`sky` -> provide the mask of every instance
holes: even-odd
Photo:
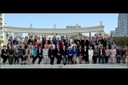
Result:
[[[54,26],[54,24],[56,24],[56,28],[64,28],[68,25],[73,25],[78,24],[82,26],[83,27],[99,26],[100,25],[100,21],[102,21],[102,23],[105,27],[104,30],[106,33],[110,33],[110,31],[115,30],[115,29],[117,26],[117,22],[118,14],[116,13],[111,14],[113,13],[57,13],[59,14],[55,13],[48,13],[50,14],[46,13],[9,13],[7,14],[8,13],[4,14],[5,22],[7,26],[24,27],[30,27],[30,24],[32,24],[32,27],[35,28],[53,28]]]

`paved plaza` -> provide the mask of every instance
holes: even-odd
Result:
[[[35,64],[29,64],[31,65],[25,64],[27,65],[15,64],[9,65],[7,61],[6,64],[2,64],[1,62],[0,68],[2,69],[5,68],[3,69],[13,68],[17,68],[15,69],[19,68],[17,69],[24,68],[38,68],[42,69],[40,68],[48,69],[46,68],[50,69],[54,69],[52,68],[58,69],[62,69],[60,68],[65,69],[66,68],[71,69],[75,68],[82,69],[80,68],[84,69],[85,68],[86,69],[91,68],[96,69],[94,68],[99,69],[97,68],[105,69],[103,68],[107,69],[105,68],[110,69],[108,68],[113,69],[117,69],[115,68],[122,69],[128,69],[128,64],[122,64],[124,63],[116,64],[118,63],[112,64],[110,62],[107,64],[85,64],[83,60],[83,64],[75,64],[71,65],[67,64],[68,65],[59,64],[59,65],[55,63],[54,65],[47,64],[43,64],[43,60],[41,63],[42,64],[37,64],[38,59]],[[2,63],[2,58],[1,61]],[[55,61],[56,63],[56,58]]]

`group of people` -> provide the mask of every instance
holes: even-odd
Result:
[[[53,65],[55,63],[54,61],[56,57],[57,61],[56,64],[61,64],[62,61],[64,65],[69,64],[81,64],[84,62],[89,64],[90,63],[94,63],[94,64],[98,63],[105,64],[103,63],[108,63],[109,59],[112,64],[116,63],[120,63],[121,59],[123,62],[124,63],[126,63],[126,57],[128,56],[127,51],[127,47],[121,47],[115,44],[112,39],[111,37],[105,38],[101,36],[99,37],[100,36],[93,37],[95,36],[88,36],[90,37],[84,36],[78,37],[78,35],[76,35],[75,38],[71,39],[72,38],[62,36],[61,38],[54,36],[53,36],[51,40],[50,36],[48,40],[47,41],[46,36],[38,37],[40,36],[30,36],[28,39],[27,35],[24,39],[22,37],[16,38],[10,37],[8,40],[8,44],[3,46],[2,53],[1,51],[1,56],[3,59],[3,63],[6,63],[7,59],[10,65],[14,64],[18,64],[20,63],[21,65],[28,64],[35,64],[35,63],[38,58],[38,63],[39,65],[42,61],[43,60],[45,64],[49,64]],[[19,60],[21,57],[21,63]],[[50,63],[49,61],[50,58]],[[116,62],[115,60],[116,58]]]

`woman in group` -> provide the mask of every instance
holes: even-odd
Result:
[[[44,43],[44,48],[50,49],[49,48],[49,46],[48,41],[47,39],[45,45]]]
[[[105,63],[109,63],[108,62],[110,55],[110,50],[108,45],[107,44],[105,51]]]
[[[37,48],[35,46],[31,51],[31,55],[33,59],[32,62],[34,64],[37,58]]]
[[[45,45],[44,46],[43,53],[44,63],[47,64],[48,62],[48,48],[47,44]]]
[[[122,54],[121,50],[122,52],[121,47],[118,46],[118,47],[117,51],[116,49],[117,53],[116,57],[117,63],[120,63],[121,57],[121,52]]]
[[[90,45],[88,52],[89,58],[89,62],[92,63],[92,58],[94,53],[91,46]]]
[[[110,50],[110,59],[112,64],[114,64],[114,59],[116,55],[116,48],[115,50],[113,44],[112,47]]]
[[[63,64],[66,65],[67,63],[67,51],[66,46],[63,46],[62,51],[61,55],[62,53]]]
[[[40,45],[41,45],[41,41],[39,36],[37,39],[37,44]]]
[[[26,54],[26,50],[24,46],[22,48],[22,52],[21,61],[21,65],[25,64],[24,65],[26,64],[26,59],[27,55]]]
[[[62,51],[60,47],[61,46],[57,46],[55,51],[57,60],[57,64],[60,64],[61,63],[62,55]]]
[[[77,45],[73,42],[75,41],[72,41],[71,45],[71,49],[72,48]]]
[[[27,55],[28,64],[30,64],[31,56],[31,50],[29,45],[28,48],[26,50],[26,57]]]
[[[39,48],[37,50],[37,58],[39,58],[38,63],[39,65],[41,63],[43,56],[43,51],[41,45],[39,45]]]
[[[16,61],[18,65],[19,63],[20,52],[18,48],[20,47],[17,46],[14,50],[14,58],[15,58],[14,62],[16,65]]]
[[[3,62],[4,64],[7,60],[8,56],[7,57],[7,52],[6,45],[4,45],[1,53],[1,57],[3,58]]]
[[[72,59],[73,55],[73,51],[71,47],[69,46],[67,51],[68,59],[68,64],[72,64],[73,63]]]
[[[7,48],[8,60],[10,65],[12,65],[14,57],[13,54],[14,56],[14,49],[10,41],[8,41]]]
[[[83,56],[85,60],[85,63],[88,63],[88,50],[86,45],[85,44],[83,51]]]
[[[73,46],[73,64],[77,64],[77,59],[76,61],[78,51],[77,50],[76,46]]]
[[[48,52],[48,56],[50,57],[50,64],[53,65],[54,63],[55,51],[53,48],[53,46],[50,46],[50,48]]]
[[[93,63],[96,64],[97,63],[97,59],[99,54],[99,51],[96,45],[94,46],[93,59]]]
[[[51,48],[52,45],[53,49],[55,49],[55,44],[53,44],[52,40],[51,43],[49,46]]]
[[[83,50],[81,46],[80,46],[78,50],[79,63],[82,64],[82,59],[83,61],[82,57],[83,59]]]
[[[123,47],[122,56],[123,63],[126,63],[126,59],[127,53],[126,54],[127,50],[126,52],[126,47]]]
[[[26,36],[25,35],[24,44],[27,44],[28,42],[28,37]]]

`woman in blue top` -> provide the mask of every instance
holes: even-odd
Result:
[[[78,52],[76,46],[73,46],[73,64],[76,64],[77,63],[76,59]]]
[[[33,63],[34,65],[34,61],[37,56],[37,48],[33,48],[32,50],[31,48],[31,55],[33,58],[32,64]]]

